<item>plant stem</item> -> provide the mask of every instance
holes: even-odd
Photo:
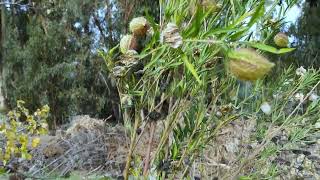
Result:
[[[143,175],[146,176],[147,176],[149,167],[150,165],[150,159],[151,149],[153,141],[154,134],[155,132],[156,122],[151,122],[150,125],[150,137],[149,139],[147,152],[145,161]]]
[[[134,146],[136,139],[136,130],[138,129],[139,121],[139,116],[134,116],[136,117],[135,119],[134,128],[131,132],[131,140],[130,147],[127,157],[126,164],[123,174],[125,180],[129,179],[128,178],[130,166],[133,152],[134,148]]]

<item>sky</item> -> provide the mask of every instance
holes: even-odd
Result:
[[[288,25],[296,23],[296,22],[301,15],[302,11],[301,7],[297,6],[299,5],[294,5],[293,7],[289,9],[285,20],[289,23]],[[294,42],[295,37],[293,36],[289,36],[289,41],[290,43]],[[302,1],[303,3],[305,2],[303,1]]]
[[[294,5],[293,7],[288,10],[285,20],[287,23],[288,21],[287,26],[290,26],[290,24],[295,23],[300,16],[302,11],[300,7],[298,5]],[[99,45],[100,38],[101,36],[100,32],[95,26],[91,18],[91,29],[95,35],[93,37],[93,52],[96,52],[97,48],[101,48]],[[105,14],[106,8],[105,6],[104,8],[100,8],[96,13],[100,20],[103,22]],[[81,23],[77,22],[73,25],[77,28],[82,28]],[[294,41],[294,37],[290,36],[292,37],[289,36],[289,41],[292,42]],[[275,2],[270,1],[266,3],[271,5],[269,7]],[[276,10],[279,12],[280,10],[280,6],[277,6]],[[102,25],[104,27],[108,26],[107,25],[105,21]],[[257,29],[256,28],[256,26],[253,26],[251,30]],[[259,34],[256,30],[256,35],[259,36]],[[112,10],[115,10],[114,7],[113,5]],[[300,2],[304,2],[304,0],[303,1]]]
[[[286,17],[286,21],[290,22],[294,22],[293,23],[297,21],[297,20],[300,16],[302,11],[301,8],[296,5],[294,5],[291,9],[290,8]]]

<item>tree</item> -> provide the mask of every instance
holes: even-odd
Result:
[[[5,56],[4,53],[4,49],[3,45],[5,40],[6,34],[5,29],[6,31],[6,10],[5,6],[2,5],[1,7],[0,22],[0,35],[1,33],[0,40],[0,111],[6,110],[5,109],[5,105],[3,93],[3,77],[2,79],[3,60]]]
[[[293,45],[298,47],[294,54],[293,58],[293,62],[299,66],[312,66],[319,67],[320,65],[319,57],[320,47],[320,28],[319,30],[320,22],[320,6],[317,6],[316,1],[309,1],[306,3],[302,3],[302,13],[298,21],[289,28],[289,32],[294,36],[294,40]]]
[[[99,0],[72,0],[30,1],[7,1],[2,4],[2,19],[5,19],[3,14],[8,13],[7,23],[2,22],[2,39],[3,51],[9,56],[3,57],[3,72],[5,96],[8,106],[13,107],[18,99],[26,100],[28,108],[32,110],[41,104],[48,103],[52,110],[50,127],[63,123],[70,115],[85,114],[105,118],[111,115],[114,120],[121,121],[118,104],[119,98],[103,66],[104,62],[97,54],[98,48],[107,50],[115,45],[121,35],[125,33],[123,26],[123,16],[128,20],[136,13],[142,13],[150,1],[136,2],[137,7],[123,6],[129,2],[109,0],[105,1]],[[5,29],[9,33],[4,35]]]

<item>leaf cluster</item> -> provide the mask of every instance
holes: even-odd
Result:
[[[17,107],[13,110],[9,111],[5,119],[0,122],[0,131],[2,148],[0,148],[0,162],[5,165],[14,157],[26,159],[31,159],[30,148],[35,148],[39,145],[40,141],[39,135],[43,135],[48,133],[48,129],[47,120],[49,113],[50,109],[48,105],[44,106],[32,113],[24,106],[25,102],[20,99],[17,103]]]

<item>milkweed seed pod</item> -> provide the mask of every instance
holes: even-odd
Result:
[[[112,70],[112,74],[116,77],[118,78],[123,77],[127,74],[126,73],[127,69],[125,67],[121,66],[115,66]]]
[[[288,36],[285,34],[280,32],[280,34],[279,32],[276,36],[275,34],[274,40],[275,44],[280,47],[287,47],[289,42]]]
[[[176,24],[172,23],[168,23],[165,29],[162,31],[160,39],[161,43],[167,43],[173,48],[177,48],[181,46],[183,42],[182,37],[179,32],[179,30]]]
[[[134,50],[128,50],[127,52],[120,57],[120,63],[121,63],[126,66],[130,67],[134,65],[138,64],[138,58],[137,60],[136,55],[138,55],[138,53]]]
[[[220,10],[221,9],[221,5],[219,4],[214,0],[202,0],[201,5],[204,10],[212,12],[216,12]]]
[[[197,2],[189,4],[191,5],[190,8],[190,13],[192,14],[196,13],[197,8],[201,8],[201,10],[203,10],[207,12],[214,13],[214,12],[218,12],[221,8],[222,7],[220,3],[219,5],[215,0],[200,0]]]
[[[145,36],[150,26],[149,25],[148,21],[143,17],[138,17],[133,19],[132,19],[129,25],[129,28],[132,33],[136,36]]]
[[[137,41],[135,37],[131,35],[126,35],[122,37],[120,41],[120,51],[124,54],[128,52],[130,50],[138,50],[138,45]]]
[[[274,65],[274,64],[254,50],[245,48],[240,48],[242,49],[235,50],[229,53],[228,56],[229,60],[227,64],[227,66],[230,72],[239,79],[242,80],[247,80],[254,81],[266,75],[271,69]]]

